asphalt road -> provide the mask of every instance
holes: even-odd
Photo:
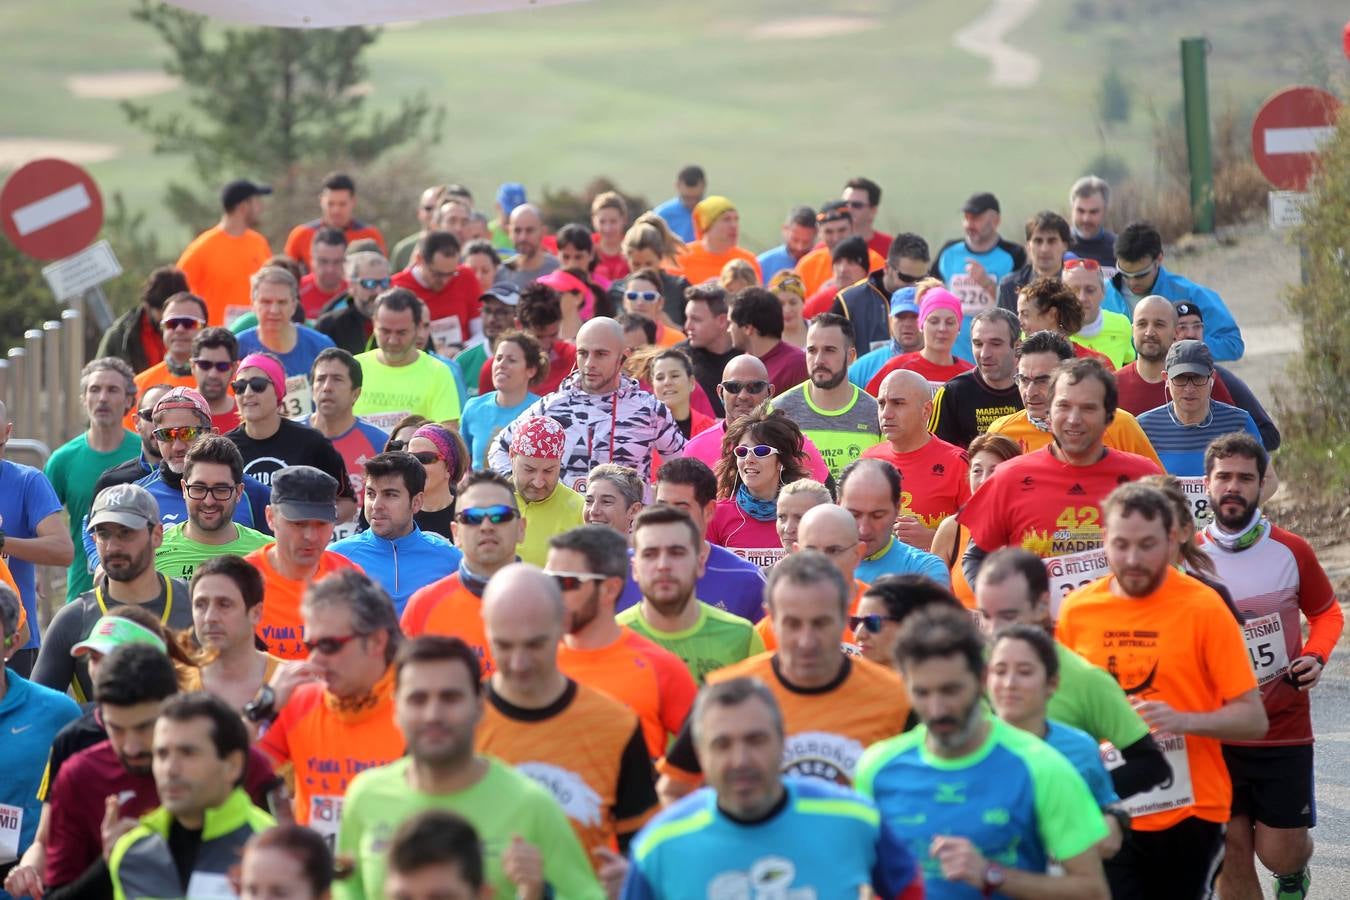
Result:
[[[1316,801],[1319,824],[1313,830],[1315,849],[1312,864],[1313,886],[1310,896],[1320,898],[1350,898],[1350,677],[1337,677],[1323,682],[1313,691],[1313,719],[1316,738]]]

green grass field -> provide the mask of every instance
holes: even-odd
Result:
[[[867,174],[887,189],[879,222],[884,229],[915,229],[935,241],[957,233],[959,202],[973,190],[995,190],[1004,201],[1005,233],[1018,237],[1021,218],[1038,208],[1062,206],[1067,184],[1104,150],[1122,157],[1136,174],[1153,171],[1147,103],[1164,113],[1180,102],[1178,38],[1195,34],[1209,37],[1212,110],[1229,98],[1248,111],[1273,90],[1318,72],[1311,59],[1345,70],[1337,49],[1340,24],[1324,0],[1288,0],[1276,10],[1260,0],[1137,0],[1043,0],[1009,40],[1042,60],[1041,80],[1031,89],[991,88],[988,63],[951,46],[951,35],[987,7],[986,0],[851,0],[829,5],[828,16],[861,19],[866,25],[854,33],[786,39],[757,39],[753,30],[764,23],[822,14],[822,5],[801,0],[698,0],[661,4],[596,1],[519,13],[463,18],[388,30],[370,52],[371,108],[420,89],[447,108],[445,133],[431,151],[447,179],[465,182],[487,203],[498,181],[519,179],[536,191],[544,186],[578,188],[599,173],[655,201],[668,196],[675,169],[690,161],[706,166],[713,191],[730,195],[742,209],[744,243],[758,249],[777,241],[777,225],[791,203],[827,200],[851,174]],[[32,137],[109,143],[120,149],[116,159],[91,166],[106,191],[121,191],[172,248],[181,244],[186,233],[158,208],[165,182],[186,172],[182,159],[154,156],[149,141],[127,125],[115,100],[75,98],[65,84],[70,75],[157,68],[164,55],[152,31],[129,17],[130,4],[109,0],[8,0],[0,6],[0,29],[9,39],[0,67],[0,138]],[[1095,97],[1102,72],[1114,60],[1133,90],[1135,114],[1127,126],[1100,131]],[[184,93],[150,98],[157,108],[191,112]],[[1122,21],[1102,22],[1102,10],[1128,5]]]

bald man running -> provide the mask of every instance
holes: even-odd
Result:
[[[535,402],[497,436],[489,455],[489,466],[504,475],[510,472],[509,449],[517,424],[536,416],[548,416],[559,422],[566,433],[560,476],[563,483],[577,492],[584,493],[587,474],[596,463],[613,463],[626,466],[646,475],[652,472],[654,451],[668,457],[682,450],[686,442],[669,410],[634,379],[624,374],[622,368],[627,356],[621,326],[612,318],[596,317],[584,324],[578,332],[576,370],[560,383],[558,390]]]

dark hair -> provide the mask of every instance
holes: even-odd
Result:
[[[693,546],[696,550],[701,546],[704,536],[691,516],[683,510],[668,504],[658,503],[647,507],[634,518],[631,527],[632,542],[636,549],[638,542],[638,536],[642,528],[652,525],[683,524],[688,528]]]
[[[430,230],[421,239],[419,243],[419,254],[423,263],[429,266],[437,254],[450,255],[460,255],[461,245],[459,240],[452,232],[441,230]]]
[[[533,367],[536,371],[535,376],[529,380],[528,384],[532,386],[541,382],[546,379],[550,368],[550,359],[548,353],[533,336],[519,329],[513,329],[500,335],[497,340],[498,347],[505,342],[513,343],[519,347],[525,359],[525,365],[527,369]]]
[[[773,566],[769,573],[763,593],[765,604],[772,610],[775,589],[783,582],[799,586],[825,586],[835,595],[841,615],[846,613],[854,591],[835,564],[822,552],[810,549],[803,549],[786,556]]]
[[[915,233],[900,233],[894,237],[888,251],[887,261],[894,265],[901,259],[909,259],[918,260],[926,263],[930,261],[930,251],[929,246],[925,239]]]
[[[592,305],[590,318],[607,317],[613,317],[617,311],[614,302],[609,291],[600,287],[592,278],[589,270],[576,267],[568,267],[560,271],[572,275],[584,284],[592,299]],[[598,257],[593,256],[590,265],[592,270],[598,263]],[[655,283],[660,290],[661,281],[658,273]]]
[[[872,458],[859,458],[847,465],[841,472],[837,479],[838,496],[842,498],[846,483],[859,471],[872,471],[882,476],[887,482],[890,489],[892,504],[899,508],[901,504],[902,495],[901,476],[896,467],[884,460]]]
[[[410,311],[415,326],[420,326],[423,314],[422,301],[408,288],[394,287],[379,294],[375,301],[374,308],[375,313],[383,307],[395,312]]]
[[[608,577],[625,578],[630,568],[627,539],[609,525],[587,524],[550,536],[548,548],[576,552],[585,557],[587,567],[590,572]]]
[[[560,249],[565,246],[590,253],[594,253],[594,245],[590,229],[585,226],[575,223],[570,223],[561,227],[556,233],[556,244]]]
[[[786,484],[808,476],[805,461],[803,433],[797,423],[780,410],[769,410],[761,407],[727,424],[721,447],[721,454],[715,468],[718,480],[719,497],[732,498],[741,482],[733,449],[745,438],[774,447],[778,450],[778,461],[781,465],[780,484]]]
[[[411,413],[402,417],[388,431],[389,437],[381,451],[401,450],[405,448],[407,441],[396,440],[394,436],[410,427],[415,431],[423,425],[432,424],[430,420],[419,414]]]
[[[1043,276],[1037,278],[1018,291],[1033,303],[1038,313],[1044,314],[1053,310],[1056,314],[1059,327],[1065,334],[1076,334],[1083,326],[1084,315],[1082,306],[1076,295],[1056,276]]]
[[[824,312],[813,317],[810,322],[810,327],[834,327],[840,330],[844,338],[846,347],[853,345],[855,337],[855,328],[851,320],[845,316],[830,312]]]
[[[398,616],[392,601],[382,586],[359,569],[343,569],[310,583],[305,590],[301,602],[301,610],[326,608],[336,605],[345,606],[351,613],[353,632],[360,637],[368,637],[379,631],[387,632],[387,640],[384,654],[386,663],[392,662],[402,639]]]
[[[351,177],[344,173],[336,172],[326,176],[322,183],[322,189],[327,190],[334,191],[338,190],[347,191],[353,194],[357,193],[354,182]]]
[[[935,659],[959,656],[965,661],[971,673],[982,680],[985,669],[985,646],[969,612],[963,608],[949,608],[941,606],[933,606],[915,612],[901,625],[894,651],[898,666],[903,669]]]
[[[1028,550],[1018,547],[1005,547],[991,553],[981,564],[978,581],[994,584],[1002,584],[1010,578],[1019,575],[1025,580],[1029,593],[1029,602],[1034,606],[1044,594],[1049,593],[1050,585],[1044,561],[1040,557]]]
[[[1036,232],[1049,231],[1056,233],[1067,246],[1071,241],[1071,231],[1069,223],[1061,215],[1052,211],[1046,210],[1037,213],[1027,220],[1025,226],[1026,239],[1029,243]]]
[[[729,319],[737,325],[754,327],[763,337],[781,338],[784,327],[784,320],[781,303],[775,295],[766,289],[757,287],[749,287],[741,290],[731,297],[729,308]]]
[[[834,199],[823,204],[817,216],[817,223],[836,220],[846,220],[852,223],[853,219],[851,210],[847,202],[841,199]]]
[[[263,602],[265,591],[265,585],[260,571],[241,557],[226,554],[210,558],[196,566],[189,587],[189,597],[194,592],[199,581],[206,576],[219,575],[230,579],[239,590],[246,608],[251,610]]]
[[[522,326],[528,329],[536,329],[562,321],[562,314],[559,293],[550,287],[536,282],[522,289],[516,309],[516,317]]]
[[[174,671],[173,663],[160,648],[146,644],[126,644],[113,647],[104,658],[93,680],[93,695],[97,702],[111,706],[135,706],[169,698],[178,692],[178,673]]]
[[[364,464],[364,472],[368,484],[371,479],[395,475],[401,476],[410,498],[425,490],[426,480],[426,469],[411,453],[404,451],[387,451],[370,458]]]
[[[473,487],[484,484],[489,484],[505,490],[511,497],[511,505],[515,505],[515,488],[512,482],[500,474],[490,469],[474,469],[468,471],[459,482],[457,488],[457,495],[462,496],[468,490]]]
[[[1118,388],[1114,375],[1106,369],[1100,361],[1094,358],[1076,358],[1060,362],[1052,374],[1049,389],[1049,395],[1052,402],[1058,385],[1063,381],[1071,385],[1075,385],[1088,378],[1094,378],[1102,384],[1104,393],[1103,400],[1107,424],[1112,421],[1118,406]]]
[[[695,500],[700,508],[717,499],[717,477],[709,466],[701,460],[690,456],[682,456],[669,459],[663,461],[656,475],[656,482],[693,487]]]
[[[695,165],[687,165],[680,169],[677,177],[679,182],[687,186],[692,187],[701,184],[706,184],[706,176],[704,171],[701,166]]]
[[[310,828],[294,824],[278,825],[256,834],[246,842],[243,852],[245,856],[252,852],[263,850],[275,850],[286,854],[299,864],[303,878],[315,897],[330,889],[333,880],[335,863],[326,839]]]
[[[165,308],[172,303],[192,303],[196,305],[201,312],[203,321],[209,318],[209,312],[206,302],[199,296],[188,291],[181,291],[166,298],[161,308]]]
[[[1155,258],[1162,253],[1162,240],[1159,231],[1149,222],[1136,222],[1128,225],[1118,234],[1114,246],[1114,254],[1118,260],[1136,261]]]
[[[644,280],[657,286],[659,292],[662,285],[661,273],[656,268],[650,267],[646,267],[630,272],[624,282],[625,289],[629,286],[633,280]],[[686,290],[686,297],[689,291]]]
[[[146,307],[156,310],[162,310],[168,298],[179,293],[190,291],[185,273],[173,266],[161,266],[151,271],[142,286],[140,297],[140,302]]]
[[[173,696],[166,701],[160,711],[160,719],[175,722],[185,722],[204,717],[211,721],[211,738],[219,759],[224,759],[232,753],[240,753],[241,763],[246,763],[249,751],[249,734],[238,711],[229,706],[223,699],[205,691],[197,691]],[[242,782],[246,766],[242,764],[239,778],[235,786]]]
[[[994,638],[990,647],[990,657],[1000,643],[1009,640],[1019,640],[1029,645],[1045,669],[1047,681],[1058,676],[1059,670],[1059,661],[1054,641],[1042,627],[1021,623],[1015,623],[1000,629]]]
[[[711,314],[715,316],[725,315],[728,311],[728,300],[726,290],[715,282],[689,286],[683,294],[687,302],[700,302],[706,304]]]
[[[1165,532],[1170,533],[1175,523],[1175,517],[1172,503],[1162,491],[1153,486],[1136,483],[1126,483],[1119,486],[1108,495],[1101,505],[1101,519],[1104,524],[1112,514],[1124,516],[1135,512],[1149,521],[1161,520]]]
[[[325,226],[320,228],[315,232],[311,242],[311,246],[320,244],[328,246],[333,246],[345,248],[348,243],[346,235],[343,231],[335,228]]]
[[[774,724],[776,734],[781,738],[786,735],[782,710],[772,690],[759,678],[752,676],[742,676],[704,685],[698,692],[693,707],[688,716],[689,730],[696,745],[700,742],[701,723],[711,707],[738,707],[749,701],[757,699],[766,707]]]
[[[312,386],[319,363],[335,360],[343,364],[347,370],[354,389],[362,387],[363,381],[363,372],[360,362],[347,350],[337,347],[326,347],[317,354],[309,370],[309,380]]]
[[[495,247],[487,239],[474,239],[462,247],[462,256],[467,257],[479,253],[488,255],[492,260],[495,266],[501,266],[501,257]],[[486,290],[492,285],[480,285],[481,289]]]
[[[197,356],[202,349],[211,348],[222,348],[226,349],[231,361],[236,362],[240,359],[238,341],[235,335],[227,329],[219,326],[210,326],[201,329],[193,340],[192,349],[193,357]]]
[[[848,180],[845,184],[845,189],[853,189],[865,191],[868,196],[868,202],[869,206],[875,207],[880,204],[882,195],[882,190],[879,185],[870,179],[863,177],[856,177]]]
[[[972,331],[975,323],[984,322],[1000,322],[1007,326],[1010,340],[1010,344],[1016,344],[1019,340],[1021,333],[1021,326],[1020,321],[1015,313],[1004,308],[995,306],[981,311],[972,318]]]
[[[851,235],[838,243],[831,252],[831,261],[836,263],[842,260],[852,262],[867,270],[870,264],[870,260],[867,242],[860,235]]]
[[[877,578],[864,592],[864,596],[874,596],[884,604],[888,615],[898,622],[905,620],[911,614],[930,605],[947,605],[962,609],[961,603],[948,588],[925,576],[916,574],[888,574]]]
[[[387,869],[396,873],[410,873],[433,866],[450,865],[457,869],[462,879],[476,892],[484,885],[483,846],[473,825],[465,818],[451,811],[438,809],[428,809],[414,815],[402,823],[394,833],[387,854]]]
[[[464,641],[458,637],[426,633],[408,639],[403,642],[394,658],[395,686],[399,684],[404,668],[413,663],[426,662],[458,661],[466,667],[475,695],[482,693],[482,672],[478,654]]]
[[[818,227],[816,219],[816,211],[810,207],[800,205],[793,207],[789,212],[785,224],[792,225],[814,229]]]
[[[194,466],[199,463],[213,463],[227,466],[230,470],[232,479],[236,486],[242,483],[244,464],[241,453],[234,441],[224,435],[214,434],[206,434],[196,439],[189,447],[185,455],[183,471],[183,482],[188,479]]]
[[[631,331],[642,329],[647,344],[655,344],[657,331],[657,325],[654,320],[644,315],[625,312],[613,317],[625,333]]]
[[[1075,354],[1070,341],[1060,333],[1049,330],[1041,330],[1026,336],[1016,350],[1016,355],[1019,359],[1024,356],[1046,353],[1053,353],[1063,362],[1074,358]]]
[[[1210,474],[1216,461],[1233,455],[1255,460],[1259,480],[1264,481],[1270,457],[1261,442],[1246,432],[1234,432],[1216,438],[1207,445],[1204,456],[1204,471],[1206,475]]]

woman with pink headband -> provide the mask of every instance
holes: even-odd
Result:
[[[409,440],[406,449],[423,464],[427,475],[423,508],[415,516],[415,521],[423,531],[442,535],[453,542],[450,525],[454,515],[455,487],[468,468],[468,450],[462,438],[454,431],[433,423],[418,427]]]
[[[925,339],[922,349],[896,357],[881,368],[866,386],[868,392],[876,396],[886,376],[897,369],[907,369],[919,372],[935,389],[956,376],[973,368],[972,364],[954,355],[953,348],[961,330],[963,313],[960,299],[946,289],[935,279],[921,281],[915,293],[919,308],[918,323]]]

